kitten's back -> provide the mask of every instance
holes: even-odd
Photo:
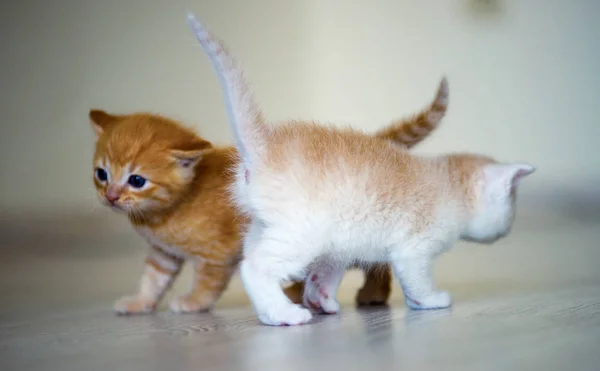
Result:
[[[360,185],[366,187],[365,191],[374,191],[385,186],[394,188],[394,184],[422,182],[427,178],[423,170],[424,166],[433,166],[429,173],[436,168],[435,161],[413,157],[405,150],[392,145],[389,141],[374,137],[350,128],[339,128],[311,123],[299,123],[293,122],[274,128],[268,145],[268,153],[264,166],[270,174],[279,173],[289,178],[300,178],[302,186],[311,187],[304,180],[315,186],[333,185],[339,187],[346,185]]]
[[[281,219],[275,222],[300,223],[306,215],[311,215],[312,220],[321,220],[316,227],[323,230],[347,223],[362,222],[366,231],[375,229],[375,225],[382,223],[405,223],[409,229],[415,227],[414,220],[421,224],[434,220],[439,200],[455,192],[453,185],[448,183],[443,175],[448,172],[448,161],[413,157],[405,150],[399,149],[388,141],[370,136],[354,130],[298,123],[291,123],[273,129],[267,149],[268,154],[263,165],[255,169],[250,184],[250,195],[254,202],[261,205],[260,218],[271,219],[274,215]],[[282,210],[294,210],[293,214]],[[361,228],[354,228],[358,234]]]

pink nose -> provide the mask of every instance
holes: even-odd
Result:
[[[111,203],[113,203],[119,199],[119,195],[113,196],[106,195],[106,199]]]
[[[117,190],[109,188],[106,193],[105,196],[105,197],[110,203],[114,203],[116,201],[120,198],[120,194]]]

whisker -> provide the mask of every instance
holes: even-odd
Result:
[[[143,222],[147,221],[146,220],[144,214],[142,210],[134,206],[133,205],[130,209],[130,212],[136,220]]]
[[[90,212],[90,213],[95,211],[98,206],[99,202],[97,198],[98,197],[89,196],[85,198],[87,198],[88,202],[90,202],[90,209],[87,211]]]

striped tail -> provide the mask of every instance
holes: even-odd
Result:
[[[410,149],[422,141],[427,137],[436,129],[443,118],[447,110],[449,99],[449,89],[447,79],[443,78],[440,83],[434,100],[427,108],[418,114],[410,118],[404,118],[394,122],[390,125],[376,132],[375,136],[393,141],[395,143]]]
[[[188,13],[188,22],[196,38],[211,61],[215,71],[218,76],[223,92],[229,119],[234,135],[236,145],[241,155],[244,165],[248,168],[259,159],[265,144],[265,138],[268,133],[268,127],[265,125],[263,115],[254,100],[253,94],[244,76],[243,71],[238,65],[234,57],[229,53],[224,44],[213,35],[202,23],[197,20],[193,14]]]

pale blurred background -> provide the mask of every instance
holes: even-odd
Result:
[[[498,291],[534,285],[538,282],[582,282],[600,277],[597,267],[600,211],[600,155],[598,150],[600,105],[600,1],[588,0],[449,0],[299,1],[253,0],[188,1],[103,0],[10,1],[0,4],[2,49],[0,60],[0,117],[1,129],[0,226],[2,235],[0,296],[5,298],[0,315],[20,319],[40,310],[68,310],[72,305],[100,307],[110,311],[113,300],[134,290],[142,264],[144,244],[129,227],[125,219],[99,206],[93,190],[91,161],[94,141],[86,114],[91,107],[119,113],[147,110],[164,114],[194,125],[204,137],[218,144],[232,143],[219,85],[211,66],[186,25],[186,11],[192,11],[226,42],[242,62],[269,119],[303,118],[337,122],[373,131],[392,120],[423,108],[431,100],[440,78],[446,74],[450,83],[450,110],[441,128],[415,151],[426,153],[453,151],[479,151],[504,160],[528,161],[539,170],[522,185],[514,235],[490,248],[464,244],[441,259],[436,274],[439,284],[451,288],[459,298],[474,298],[496,287]],[[248,305],[238,277],[220,305]],[[350,273],[341,300],[350,303],[362,276]],[[190,276],[179,279],[175,292],[186,290]],[[394,285],[395,298],[401,297],[399,285]]]

